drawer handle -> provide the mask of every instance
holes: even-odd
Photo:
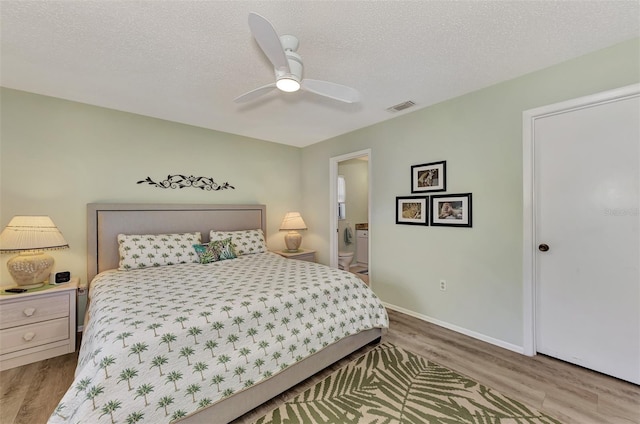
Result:
[[[26,316],[31,317],[35,313],[36,309],[34,308],[27,308],[23,310],[23,312]]]
[[[35,337],[35,333],[31,332],[30,332],[23,334],[23,339],[28,342],[29,341],[30,341]]]

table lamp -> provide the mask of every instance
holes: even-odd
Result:
[[[285,236],[285,242],[288,252],[296,252],[298,251],[302,241],[302,236],[296,230],[306,230],[307,227],[299,212],[287,212],[283,220],[280,229],[281,230],[290,230]]]
[[[48,279],[54,264],[54,258],[42,251],[69,248],[68,244],[59,230],[49,216],[14,216],[9,223],[0,234],[0,253],[20,253],[7,261],[8,270],[18,287],[27,289],[41,287]]]

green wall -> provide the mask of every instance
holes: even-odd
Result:
[[[329,161],[331,157],[371,148],[372,181],[370,235],[371,254],[370,275],[373,288],[385,302],[423,317],[517,350],[522,344],[522,112],[528,109],[640,82],[640,42],[634,39],[591,54],[438,104],[305,148],[302,157],[304,204],[304,216],[309,229],[304,243],[318,250],[318,258],[329,264]],[[473,228],[420,227],[395,224],[395,196],[411,195],[410,165],[447,160],[447,193],[473,193]],[[447,291],[439,291],[439,279],[447,279]]]
[[[268,242],[271,249],[284,247],[278,224],[288,210],[300,210],[309,228],[304,234],[304,247],[317,250],[320,262],[329,263],[329,211],[329,161],[331,157],[371,148],[372,175],[370,236],[371,252],[370,276],[374,289],[385,302],[420,316],[510,347],[522,346],[522,114],[524,110],[640,82],[640,40],[636,39],[375,125],[301,149],[8,89],[0,90],[0,224],[3,228],[15,214],[44,214],[52,216],[72,248],[54,253],[59,269],[67,269],[84,279],[86,272],[86,202],[263,203],[268,206]],[[473,192],[473,229],[395,225],[395,196],[410,195],[410,165],[447,160],[447,193]],[[206,192],[194,189],[164,190],[135,183],[148,176],[158,179],[174,172],[212,177],[219,182],[229,181],[237,190]],[[0,256],[0,285],[11,285],[5,265],[9,255]],[[446,279],[449,287],[444,293],[438,289],[439,279]]]
[[[284,248],[283,235],[277,231],[286,211],[300,209],[300,149],[146,117],[3,88],[0,92],[0,223],[3,229],[13,215],[49,215],[59,227],[70,245],[70,249],[53,252],[57,269],[69,270],[76,276],[86,279],[86,203],[97,202],[266,204],[268,222],[267,235],[270,248]],[[194,188],[162,189],[136,182],[149,176],[156,181],[176,173],[210,177],[219,183],[229,182],[236,190],[204,191]],[[13,285],[6,269],[6,262],[11,255],[0,255],[0,285]]]

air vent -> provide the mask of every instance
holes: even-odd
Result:
[[[386,109],[387,111],[392,112],[397,112],[411,107],[415,105],[416,104],[412,101],[405,101],[405,102],[395,105]]]

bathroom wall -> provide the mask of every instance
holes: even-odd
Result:
[[[344,176],[346,188],[346,220],[338,220],[339,235],[339,251],[345,251],[356,252],[356,242],[355,223],[367,223],[368,217],[368,161],[361,159],[352,159],[338,163],[338,174]],[[353,235],[351,244],[347,245],[345,243],[344,233],[347,226],[350,226]]]

